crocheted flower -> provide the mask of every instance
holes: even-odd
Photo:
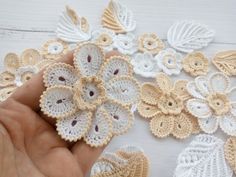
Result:
[[[152,55],[151,53],[137,53],[131,60],[131,64],[133,65],[135,73],[144,77],[149,77],[154,78],[156,75],[160,70],[157,65],[157,61],[156,60]]]
[[[184,58],[182,63],[184,71],[188,73],[192,76],[206,75],[208,71],[208,59],[200,52],[194,52],[189,54]]]
[[[18,55],[14,53],[9,53],[5,56],[4,61],[4,65],[5,71],[0,74],[0,101],[4,101],[6,99],[13,93],[15,89],[23,84],[27,81],[36,73],[41,69],[51,63],[47,60],[42,60],[40,55],[38,51],[34,49],[26,49],[21,55],[19,58]]]
[[[138,42],[138,47],[141,52],[148,52],[154,55],[156,54],[163,49],[164,49],[165,46],[161,39],[159,39],[157,35],[153,33],[147,33],[145,34],[144,34],[140,36],[139,35]]]
[[[132,78],[132,68],[127,58],[119,56],[115,56],[105,59],[102,49],[93,43],[86,43],[79,46],[74,53],[74,67],[70,65],[62,63],[57,63],[48,67],[44,74],[44,83],[47,88],[41,97],[40,104],[42,111],[49,116],[57,120],[56,124],[58,133],[63,139],[70,141],[76,141],[83,138],[88,145],[96,147],[104,145],[110,140],[113,135],[119,135],[124,133],[131,127],[133,120],[133,116],[130,109],[131,105],[137,102],[139,95],[139,87],[135,79]]]
[[[115,36],[114,41],[114,47],[117,48],[117,49],[120,53],[130,55],[134,54],[137,50],[137,41],[135,35],[134,35],[130,33],[126,34],[119,34]]]
[[[115,36],[115,32],[111,30],[105,28],[101,28],[101,29],[96,30],[92,32],[92,42],[93,42],[98,45],[102,47],[105,51],[111,51],[113,48],[113,41]]]
[[[145,118],[151,119],[150,124],[150,128],[152,133],[159,138],[163,138],[171,134],[177,138],[183,139],[188,137],[191,133],[195,133],[194,117],[188,114],[184,109],[184,105],[189,96],[188,91],[187,93],[186,88],[187,80],[180,80],[176,81],[174,85],[172,83],[170,79],[167,75],[163,73],[159,73],[156,78],[157,86],[150,83],[146,83],[142,86],[141,93],[141,100],[138,106],[138,111],[141,116]]]
[[[54,40],[50,40],[45,43],[42,48],[41,53],[44,58],[49,59],[55,59],[55,60],[59,59],[69,51],[69,47],[67,43],[59,39],[52,39]]]
[[[213,73],[209,78],[209,79],[205,76],[199,76],[193,81],[188,83],[187,88],[188,91],[194,98],[187,100],[187,110],[194,116],[198,118],[198,122],[202,130],[207,133],[214,133],[217,129],[219,125],[222,130],[227,134],[232,136],[236,136],[236,87],[230,89],[230,81],[228,77],[221,73]]]

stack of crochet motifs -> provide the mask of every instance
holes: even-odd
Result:
[[[73,66],[63,63],[56,63],[51,65],[45,70],[43,78],[46,90],[41,97],[40,103],[41,109],[48,116],[56,119],[57,121],[56,125],[58,133],[63,139],[70,141],[76,141],[82,139],[88,144],[95,147],[104,145],[108,143],[112,136],[122,134],[128,131],[133,123],[133,114],[131,110],[132,105],[136,104],[139,99],[139,86],[136,80],[132,77],[133,73],[132,68],[127,57],[121,56],[113,56],[106,59],[103,49],[92,43],[86,43],[81,45],[75,50],[74,55]]]

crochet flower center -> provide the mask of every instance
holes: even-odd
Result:
[[[61,43],[57,42],[52,42],[54,43],[49,44],[48,49],[48,53],[54,54],[58,54],[62,52],[64,47],[63,46]]]
[[[222,115],[227,113],[230,109],[230,104],[229,100],[225,94],[219,93],[214,93],[210,94],[207,98],[207,102],[208,101],[210,107],[212,108],[216,115]]]
[[[105,99],[105,91],[104,86],[102,80],[101,80],[96,77],[84,77],[75,83],[74,88],[74,96],[73,96],[78,108],[82,110],[89,109],[87,110],[92,110],[96,109],[96,106],[101,104]]]
[[[112,37],[107,34],[101,34],[98,38],[97,40],[96,38],[96,43],[100,44],[98,45],[106,46],[111,45],[113,40],[114,39],[110,38]]]
[[[163,62],[166,67],[170,69],[176,68],[177,61],[176,60],[175,56],[171,55],[165,55],[163,59]]]
[[[154,49],[158,47],[158,43],[155,39],[151,38],[145,38],[143,42],[144,47],[150,50]]]

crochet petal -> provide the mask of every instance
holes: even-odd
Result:
[[[137,108],[140,115],[145,118],[151,118],[155,116],[159,113],[160,113],[160,110],[159,110],[157,105],[154,106],[146,103],[144,101],[140,101]]]
[[[106,82],[113,78],[117,76],[131,76],[133,71],[132,72],[132,67],[127,58],[123,56],[113,56],[109,58],[106,63],[105,62],[101,70],[101,77],[104,82]]]
[[[27,49],[23,51],[20,57],[22,65],[26,66],[29,65],[34,65],[41,60],[41,56],[39,52],[37,50],[33,49]]]
[[[130,129],[133,124],[134,119],[133,115],[128,107],[126,107],[121,104],[117,103],[113,101],[106,101],[102,106],[107,113],[108,114],[110,115],[110,118],[112,122],[112,131],[114,135],[120,135],[125,133]]]
[[[161,94],[161,90],[157,87],[154,85],[150,83],[145,83],[141,88],[141,99],[145,102],[152,105],[157,105],[158,103],[158,99],[160,98]]]
[[[214,117],[208,117],[210,118],[202,119],[198,119],[198,122],[201,129],[206,133],[213,133],[217,130],[219,122],[218,118]]]
[[[215,72],[217,73],[212,74],[209,79],[209,86],[213,92],[224,92],[228,90],[230,86],[230,81],[228,77],[222,73],[219,72]]]
[[[9,53],[5,56],[4,61],[4,66],[6,70],[12,73],[15,73],[18,68],[19,68],[21,63],[20,64],[20,60],[18,56],[14,53]]]
[[[11,85],[15,84],[14,83],[15,78],[14,74],[11,73],[7,71],[3,72],[0,74],[0,87],[5,87]]]
[[[17,87],[15,86],[10,86],[0,89],[0,102],[4,101],[14,92]]]
[[[74,52],[74,65],[80,72],[82,76],[96,76],[101,67],[105,57],[102,49],[96,45],[91,43],[87,43],[82,45]]]
[[[236,136],[236,116],[234,116],[230,113],[229,113],[225,115],[223,115],[220,119],[219,124],[221,129],[227,134],[232,136]]]
[[[72,88],[67,86],[53,86],[44,91],[42,97],[41,95],[40,104],[41,110],[47,115],[51,117],[56,118],[66,117],[72,115],[76,110],[76,105],[73,100],[73,95]]]
[[[199,77],[195,78],[195,83],[198,90],[204,97],[208,95],[209,93],[209,88],[208,81],[207,77],[203,76],[197,76]]]
[[[206,101],[199,99],[189,99],[187,102],[186,106],[188,111],[194,116],[200,118],[209,118],[212,114],[212,112]]]
[[[88,132],[85,136],[84,139],[86,142],[88,144],[93,147],[97,147],[102,146],[108,143],[110,140],[112,136],[112,124],[111,120],[109,116],[104,109],[101,108],[97,110],[94,113],[92,120],[92,126],[91,126],[89,131]]]
[[[234,87],[228,92],[228,96],[231,102],[235,102],[236,104],[236,87]]]
[[[171,80],[170,77],[163,73],[158,73],[160,74],[157,74],[156,80],[159,87],[162,91],[166,93],[166,92],[170,92],[173,88],[173,85]]]
[[[174,87],[174,93],[179,96],[184,100],[188,99],[190,96],[188,92],[186,87],[188,82],[187,80],[179,80],[175,82]]]
[[[187,90],[189,94],[196,98],[202,99],[206,99],[205,98],[198,89],[195,83],[196,82],[191,81],[189,82],[188,83],[186,87]]]
[[[109,81],[106,85],[106,91],[109,98],[117,101],[123,104],[127,105],[132,104],[137,102],[139,98],[139,86],[136,80],[130,77],[120,76],[122,77],[117,77]]]
[[[87,111],[79,111],[72,115],[71,116],[59,119],[57,121],[56,125],[58,133],[63,139],[71,141],[76,141],[82,138],[88,131],[91,124],[92,118],[92,113]]]
[[[56,63],[47,67],[47,68],[44,73],[43,79],[46,87],[49,87],[57,85],[64,85],[72,87],[75,82],[79,78],[77,77],[79,73],[74,69],[71,65],[63,63]]]

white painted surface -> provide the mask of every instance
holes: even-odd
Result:
[[[80,15],[87,17],[92,27],[97,28],[100,24],[100,17],[104,8],[108,5],[108,0],[50,0],[0,0],[0,69],[3,70],[3,59],[7,52],[14,52],[19,53],[27,48],[40,48],[44,41],[55,36],[54,32],[58,18],[65,5],[69,5],[75,9]],[[216,30],[216,37],[214,41],[210,46],[203,50],[210,60],[216,52],[229,49],[236,49],[236,0],[183,0],[179,1],[173,0],[120,0],[134,11],[138,26],[137,33],[150,32],[154,32],[159,35],[162,39],[166,39],[166,34],[169,27],[174,21],[185,19],[196,20],[206,24]],[[112,151],[125,144],[134,144],[142,147],[149,157],[151,166],[150,177],[171,177],[175,168],[177,155],[190,142],[193,137],[182,141],[177,140],[171,137],[164,139],[155,139],[149,131],[148,122],[141,118],[136,113],[136,118],[135,125],[128,134],[113,139],[107,149]],[[225,139],[225,137],[219,130],[216,135]],[[187,77],[183,73],[180,77]],[[236,79],[232,80],[236,86]]]

